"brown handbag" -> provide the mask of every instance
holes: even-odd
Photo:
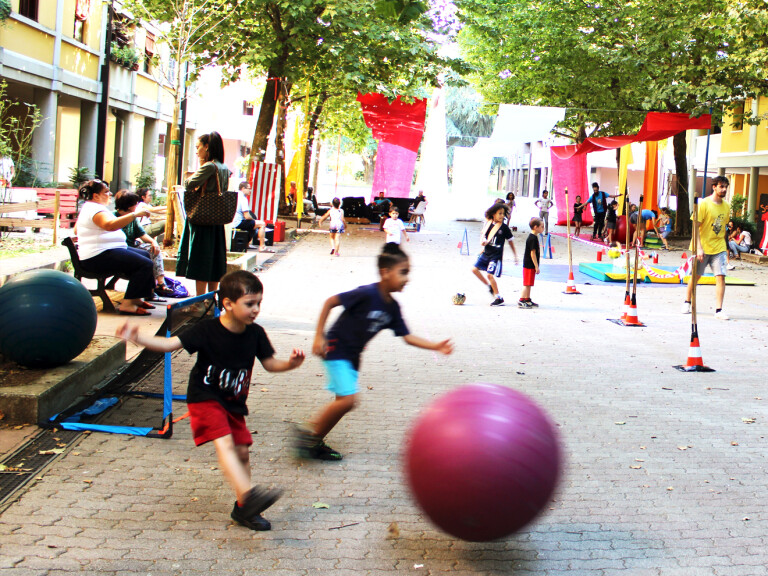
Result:
[[[222,192],[217,172],[212,176],[216,181],[217,192],[210,192],[206,190],[210,179],[198,188],[185,190],[184,200],[187,217],[190,223],[202,226],[225,225],[233,221],[237,208],[238,196],[237,192],[228,191]]]

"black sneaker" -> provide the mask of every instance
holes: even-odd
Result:
[[[518,300],[518,307],[521,308],[531,308],[533,307],[530,301],[524,301],[520,300],[519,302]]]
[[[527,303],[532,307],[539,307],[539,305],[531,300],[528,300]]]
[[[271,529],[271,523],[259,514],[252,517],[245,516],[244,507],[239,507],[236,501],[230,516],[234,521],[255,531],[267,531]]]
[[[329,446],[320,438],[306,430],[297,426],[295,430],[295,443],[296,453],[299,458],[332,461],[339,461],[343,459],[343,455]]]
[[[242,507],[238,508],[241,512],[238,517],[252,520],[258,516],[277,501],[282,494],[282,490],[278,489],[266,489],[255,485],[246,495],[245,502]],[[238,518],[238,522],[242,523]]]
[[[500,306],[504,304],[504,300],[502,297],[498,296],[497,296],[494,301],[489,305],[494,306]]]

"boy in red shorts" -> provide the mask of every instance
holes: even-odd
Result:
[[[523,260],[523,287],[518,304],[519,308],[529,308],[538,307],[538,305],[530,299],[531,289],[534,284],[535,276],[540,273],[539,263],[540,255],[540,248],[538,238],[543,232],[545,228],[543,221],[539,218],[534,217],[530,220],[529,224],[531,231],[526,241]]]
[[[274,350],[263,328],[254,322],[259,313],[263,294],[263,286],[260,280],[250,272],[241,270],[224,275],[221,280],[219,294],[225,313],[220,317],[202,321],[177,337],[168,338],[140,335],[138,327],[125,324],[117,330],[116,336],[158,352],[170,352],[183,348],[190,353],[197,353],[197,361],[190,374],[187,393],[187,399],[193,436],[197,447],[212,440],[223,473],[234,489],[237,497],[231,516],[235,521],[253,530],[269,530],[272,524],[260,515],[279,498],[281,490],[251,486],[249,450],[253,438],[244,421],[249,409],[246,404],[254,362],[257,357],[267,372],[280,372],[297,368],[304,361],[304,351],[297,349],[293,350],[288,360],[279,360],[274,357]]]

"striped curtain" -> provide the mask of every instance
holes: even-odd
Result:
[[[279,203],[279,197],[281,182],[281,168],[279,164],[260,162],[255,161],[252,166],[250,183],[252,188],[251,203],[251,209],[259,220],[271,221],[276,222]]]

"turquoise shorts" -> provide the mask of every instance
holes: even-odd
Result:
[[[355,394],[359,391],[358,382],[358,372],[349,360],[326,360],[323,362],[325,367],[328,381],[326,388],[338,396],[347,396]]]

